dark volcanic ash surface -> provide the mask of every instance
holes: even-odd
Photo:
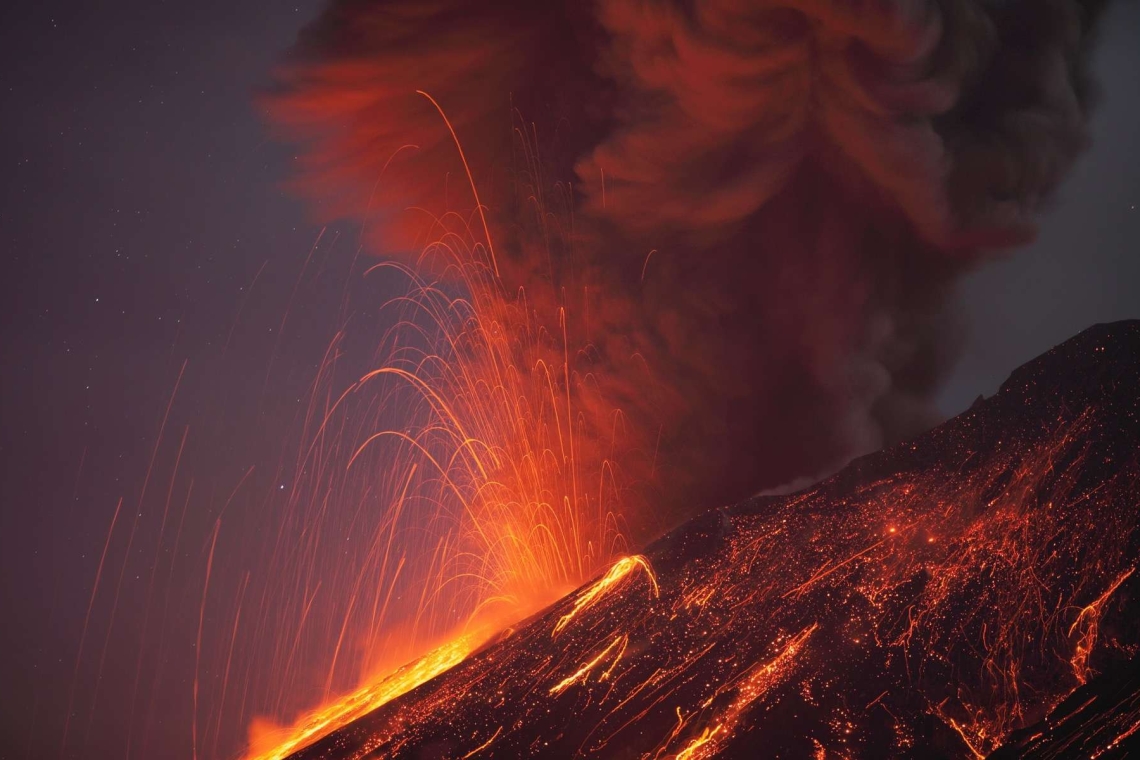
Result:
[[[642,559],[629,559],[445,674],[295,755],[294,759],[600,757],[607,758],[967,758],[984,757],[1009,742],[1001,757],[1070,757],[1055,744],[1061,734],[1086,757],[1114,744],[1118,752],[1138,716],[1133,659],[1140,646],[1137,499],[1140,471],[1140,321],[1095,326],[1014,372],[996,395],[909,443],[861,459],[816,487],[790,496],[756,498],[693,520],[648,547]],[[1054,728],[1059,718],[1083,710],[1075,724],[1092,726],[1079,741]],[[1068,698],[1103,692],[1092,707]],[[1104,673],[1132,673],[1105,685]]]

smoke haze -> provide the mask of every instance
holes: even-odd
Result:
[[[484,207],[506,290],[522,289],[545,324],[556,324],[558,306],[585,315],[576,344],[590,346],[576,361],[599,430],[608,424],[604,410],[620,407],[646,456],[634,475],[668,494],[663,510],[709,506],[833,469],[853,456],[905,439],[939,421],[933,400],[964,339],[954,307],[954,282],[974,265],[1034,238],[1035,218],[1084,146],[1092,91],[1084,71],[1094,22],[1105,3],[1068,0],[697,2],[622,0],[559,4],[338,0],[303,35],[266,101],[280,134],[303,145],[297,184],[322,219],[350,218],[363,223],[369,248],[379,256],[411,259],[429,241],[448,211],[475,218],[465,173],[469,167]],[[438,103],[463,147],[467,168],[431,99]]]

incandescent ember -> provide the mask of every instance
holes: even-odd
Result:
[[[915,440],[860,459],[819,485],[789,496],[758,497],[690,521],[449,670],[292,756],[296,760],[428,757],[785,758],[985,757],[1010,740],[1000,756],[1070,756],[1048,742],[1065,740],[1085,755],[1110,757],[1133,739],[1140,712],[1134,670],[1120,670],[1140,649],[1137,486],[1140,470],[1140,321],[1096,326],[1014,372],[995,396]],[[1107,713],[1090,715],[1099,694]],[[1054,725],[1074,714],[1071,731]],[[1108,685],[1101,674],[1120,672]]]

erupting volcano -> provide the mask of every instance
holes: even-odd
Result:
[[[22,673],[56,691],[58,739],[30,726],[27,755],[50,744],[59,755],[314,760],[565,757],[695,760],[702,758],[1121,758],[1140,741],[1140,511],[1140,322],[1096,326],[1016,371],[995,395],[948,422],[938,396],[966,340],[956,295],[963,275],[1036,237],[1038,218],[1089,141],[1095,93],[1088,66],[1105,0],[329,0],[253,97],[275,144],[292,148],[290,182],[319,225],[293,283],[266,260],[237,279],[194,261],[204,280],[230,287],[224,326],[202,329],[200,354],[180,360],[182,316],[167,353],[172,387],[132,469],[106,468],[98,432],[83,440],[69,506],[84,517],[82,542],[52,544],[90,573],[64,611],[74,639],[65,658],[51,649]],[[105,522],[82,498],[87,476],[114,492]]]
[[[438,648],[305,715],[257,758],[299,757],[593,755],[691,758],[756,752],[876,757],[922,751],[981,756],[1045,713],[1090,676],[1111,638],[1101,617],[1130,587],[1134,549],[1126,496],[1135,464],[1120,451],[1106,464],[1098,451],[1113,398],[1079,403],[1059,375],[1041,381],[1068,403],[1013,387],[944,429],[856,465],[796,497],[757,499],[704,515],[637,554],[624,553],[689,517],[764,489],[817,479],[858,455],[912,438],[938,420],[932,397],[955,353],[954,280],[974,264],[1034,236],[1034,216],[1084,145],[1091,90],[1084,68],[1100,3],[1056,0],[1041,4],[956,0],[851,4],[826,0],[561,3],[562,15],[528,3],[356,2],[334,2],[303,36],[263,101],[274,126],[304,147],[298,185],[324,217],[357,219],[367,248],[404,262],[416,287],[406,302],[427,315],[428,350],[393,339],[391,365],[367,374],[351,393],[382,375],[406,382],[426,416],[352,445],[383,476],[406,469],[414,497],[457,527],[441,536],[432,516],[420,552],[443,558],[405,580],[381,571],[384,594],[428,583],[433,591],[389,619],[433,620]],[[598,578],[520,628],[517,620],[591,576]],[[1118,529],[1096,535],[1097,510],[1111,508]],[[376,542],[387,559],[407,540],[390,533]],[[397,439],[403,449],[372,451],[379,438]],[[472,653],[506,623],[505,639]],[[380,396],[383,407],[400,409],[399,395]],[[401,490],[391,520],[407,509]]]
[[[293,759],[599,757],[608,758],[982,758],[1123,757],[1140,748],[1140,689],[1132,660],[1140,650],[1140,509],[1140,321],[1093,327],[1014,373],[995,396],[915,440],[863,458],[816,486],[789,496],[758,497],[696,518],[649,546],[441,675],[294,755]]]

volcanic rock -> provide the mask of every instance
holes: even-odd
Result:
[[[1140,475],[1140,321],[1095,326],[1015,371],[995,395],[917,439],[860,459],[808,490],[785,496],[758,497],[688,522],[449,671],[294,755],[294,759],[598,757],[605,758],[982,758],[1040,758],[1118,756],[1140,730],[1140,679],[1134,659],[1140,649],[1140,565],[1137,498]]]

